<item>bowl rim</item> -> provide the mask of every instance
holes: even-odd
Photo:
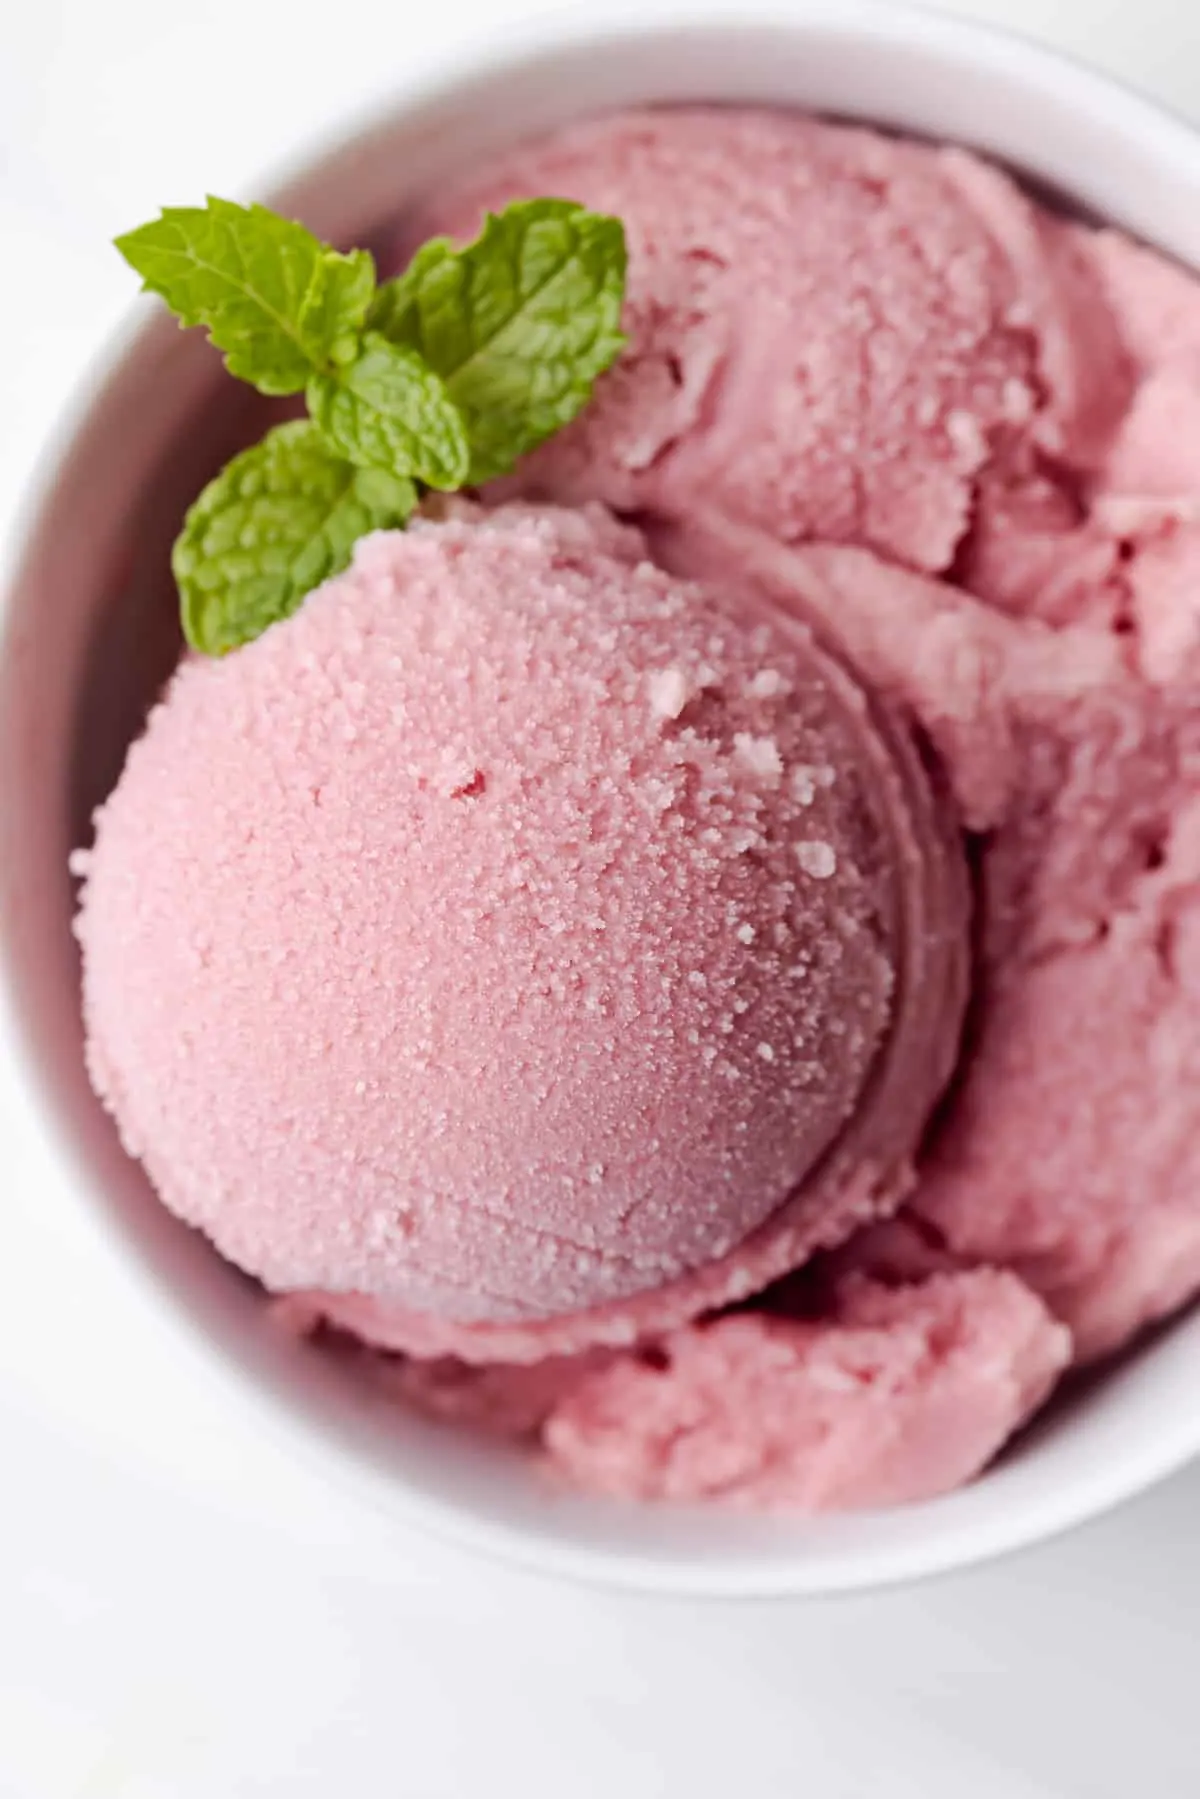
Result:
[[[987,1517],[948,1523],[927,1540],[805,1555],[784,1550],[760,1562],[708,1553],[677,1558],[581,1544],[505,1521],[463,1500],[431,1496],[353,1446],[299,1401],[282,1400],[204,1327],[191,1306],[159,1280],[130,1230],[109,1224],[106,1239],[161,1326],[218,1380],[229,1402],[324,1475],[380,1511],[449,1541],[540,1573],[592,1584],[681,1597],[783,1597],[859,1591],[956,1571],[1049,1538],[1134,1497],[1200,1454],[1200,1410],[1167,1420],[1137,1453],[1086,1469],[1032,1503],[1027,1494],[1015,1517],[998,1504]],[[301,171],[311,171],[388,121],[447,100],[470,83],[503,78],[543,58],[672,36],[682,31],[743,36],[784,31],[801,38],[820,34],[926,51],[953,63],[988,65],[1019,86],[1054,93],[1066,111],[1100,116],[1200,177],[1200,133],[1163,105],[1072,56],[1004,27],[940,13],[908,0],[755,0],[735,8],[721,0],[620,0],[598,21],[573,8],[484,30],[469,44],[449,47],[411,81],[398,80],[391,100],[316,142],[268,187],[278,197]],[[56,481],[90,424],[162,326],[143,301],[97,353],[33,471],[18,516],[26,521],[0,550],[0,658],[5,655],[13,611],[7,599],[18,588],[52,514]],[[32,1033],[20,1013],[9,946],[0,934],[0,1081],[8,1082],[5,1048],[10,1042],[14,1084],[29,1067],[26,1086],[57,1171],[89,1210],[89,1175],[56,1119],[53,1097],[33,1073]]]

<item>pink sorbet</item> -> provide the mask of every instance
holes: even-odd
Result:
[[[979,473],[1003,450],[1094,451],[1121,405],[1128,372],[1113,321],[1079,257],[1010,181],[967,156],[783,113],[681,108],[591,120],[504,158],[479,185],[425,211],[413,235],[473,236],[483,211],[520,196],[559,194],[621,216],[626,226],[631,263],[625,324],[631,345],[582,417],[529,462],[518,478],[522,491],[682,517],[713,508],[785,541],[812,538],[868,545],[896,560],[930,571],[947,570],[969,526]]]
[[[167,1205],[274,1290],[326,1289],[331,1314],[408,1348],[534,1353],[669,1323],[746,1293],[899,1200],[923,1124],[953,1062],[965,979],[963,886],[915,756],[802,626],[770,609],[663,574],[607,515],[521,508],[451,518],[363,541],[351,569],[233,658],[185,661],[100,815],[78,921],[94,1082]]]
[[[1055,216],[971,155],[779,113],[683,108],[599,118],[513,152],[478,184],[427,204],[412,232],[473,233],[482,210],[518,195],[561,194],[622,215],[630,242],[629,349],[582,416],[486,498],[537,502],[362,545],[354,568],[226,666],[184,665],[99,820],[80,919],[92,1077],[167,1202],[276,1290],[289,1327],[346,1330],[392,1392],[437,1419],[522,1440],[561,1478],[609,1495],[806,1511],[920,1500],[973,1477],[1040,1403],[1065,1365],[1111,1352],[1200,1289],[1200,282],[1144,246]],[[976,902],[972,1004],[951,1089],[964,982],[961,850],[972,864]]]

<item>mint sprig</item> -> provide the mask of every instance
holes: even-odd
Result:
[[[355,540],[372,529],[403,526],[426,488],[449,491],[493,479],[576,416],[625,343],[619,326],[627,263],[621,222],[558,198],[521,201],[488,218],[478,239],[461,249],[440,238],[422,247],[401,276],[376,289],[373,261],[365,251],[337,252],[299,224],[264,209],[210,197],[203,208],[169,208],[152,222],[115,240],[125,258],[186,326],[204,325],[231,372],[270,396],[304,392],[311,419],[276,428],[225,467],[191,507],[172,555],[185,635],[193,648],[217,656],[246,643],[295,610],[309,590],[348,564]]]

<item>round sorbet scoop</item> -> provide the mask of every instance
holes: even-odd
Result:
[[[79,921],[92,1079],[167,1205],[273,1290],[317,1292],[364,1335],[426,1352],[526,1355],[627,1337],[743,1295],[898,1201],[922,1127],[954,1061],[965,983],[965,888],[956,847],[907,739],[798,623],[734,594],[669,577],[646,560],[641,539],[602,512],[515,508],[461,514],[364,540],[349,571],[317,590],[293,618],[223,661],[185,660],[99,815]]]

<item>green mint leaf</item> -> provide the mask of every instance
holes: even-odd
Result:
[[[622,222],[563,199],[520,201],[487,218],[478,240],[460,250],[443,238],[424,245],[402,277],[379,288],[367,323],[393,343],[415,349],[444,380],[446,390],[466,419],[471,446],[470,482],[478,483],[508,471],[521,456],[568,423],[588,401],[594,381],[615,360],[625,341],[619,326],[627,265]]]
[[[259,636],[268,626],[292,614],[310,590],[348,564],[355,541],[374,529],[403,525],[418,501],[412,482],[381,470],[359,468],[335,454],[312,422],[296,421],[272,429],[259,444],[235,457],[205,489],[189,511],[173,552],[172,567],[180,593],[184,634],[194,649],[219,656]]]
[[[116,247],[143,280],[144,288],[160,295],[185,326],[205,325],[231,373],[270,395],[298,392],[316,371],[334,369],[354,358],[374,289],[374,264],[364,250],[342,255],[323,244],[303,226],[257,205],[245,206],[210,196],[203,208],[165,208],[159,219],[116,239]]]
[[[369,312],[369,326],[397,344],[409,344],[419,340],[423,331],[418,300],[432,271],[441,264],[454,262],[464,255],[448,237],[429,239],[417,249],[403,273],[378,288]]]
[[[465,484],[471,458],[463,419],[441,380],[416,349],[397,346],[378,334],[368,333],[355,360],[332,376],[315,376],[306,387],[309,413],[334,448],[352,462],[409,476],[436,489],[453,490]]]

